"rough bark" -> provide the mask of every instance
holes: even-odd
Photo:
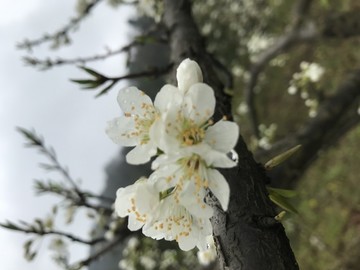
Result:
[[[318,110],[317,116],[309,121],[303,128],[296,133],[288,136],[275,144],[270,150],[259,151],[255,154],[258,160],[264,161],[298,144],[302,144],[302,150],[287,162],[273,170],[270,174],[272,185],[284,188],[293,188],[306,170],[318,156],[321,151],[334,144],[353,127],[359,123],[360,119],[357,110],[359,106],[360,98],[360,70],[356,70],[350,74],[339,87],[335,94],[322,102]]]
[[[222,171],[229,183],[231,191],[228,212],[222,212],[215,199],[209,198],[215,207],[215,216],[212,221],[220,262],[222,269],[240,270],[286,270],[299,269],[282,225],[273,218],[276,214],[272,205],[268,198],[265,184],[267,177],[263,167],[254,161],[252,155],[248,150],[242,138],[240,138],[236,148],[239,158],[238,167]],[[171,0],[164,0],[165,9],[164,22],[169,31],[171,54],[171,59],[176,65],[187,57],[196,60],[202,68],[204,75],[204,81],[213,87],[217,100],[217,106],[215,116],[216,120],[225,115],[231,119],[230,99],[224,92],[223,85],[216,73],[214,62],[207,53],[201,36],[192,17],[190,1],[182,0],[177,1]]]

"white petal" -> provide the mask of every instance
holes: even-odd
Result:
[[[165,112],[168,110],[169,106],[177,106],[179,107],[182,101],[182,95],[178,88],[172,85],[168,84],[164,86],[163,86],[156,96],[154,103],[154,106],[161,112]]]
[[[134,231],[138,230],[145,224],[142,222],[138,221],[135,215],[129,215],[128,222],[128,226],[129,230]]]
[[[180,204],[184,206],[193,216],[198,217],[205,218],[209,218],[213,216],[213,209],[208,205],[204,202],[205,194],[206,193],[204,188],[199,188],[201,189],[197,191],[194,181],[194,179],[190,179],[184,186],[179,198],[180,202]]]
[[[127,210],[131,208],[131,204],[130,201],[133,194],[135,188],[134,185],[131,185],[124,188],[120,188],[117,190],[115,204],[115,210],[118,216],[123,217],[127,216],[129,214]]]
[[[154,209],[158,206],[159,202],[159,195],[158,191],[154,189],[153,184],[148,181],[146,181],[146,183],[138,186],[136,194],[137,195],[136,202],[136,206],[138,210],[141,214],[145,214],[150,215]]]
[[[158,240],[162,239],[166,237],[166,233],[160,230],[154,228],[159,226],[159,222],[157,222],[152,224],[146,223],[142,230],[142,231],[144,235],[152,238]]]
[[[228,183],[224,177],[218,170],[212,169],[207,169],[207,174],[209,182],[209,188],[219,201],[224,211],[226,211],[228,207],[230,192],[229,184]]]
[[[127,117],[123,116],[123,117],[113,119],[113,120],[108,122],[107,125],[106,129],[106,133],[114,143],[119,144],[123,146],[132,146],[136,145],[138,140],[138,136],[134,136],[134,133],[132,133],[135,129],[135,123],[132,117]]]
[[[166,136],[165,131],[166,133],[165,127],[166,129],[165,124],[162,120],[161,118],[156,120],[155,121],[151,126],[149,132],[149,136],[152,142],[153,141],[157,146],[157,147],[163,151],[164,151],[164,136]]]
[[[207,166],[210,166],[222,168],[229,168],[234,167],[238,164],[229,158],[226,153],[220,152],[213,149],[207,144],[200,144],[192,147],[191,148],[192,152],[198,154],[205,162]]]
[[[156,155],[157,151],[156,147],[153,143],[149,142],[146,144],[138,145],[133,149],[126,155],[126,161],[130,164],[136,165],[141,164],[143,164],[149,161],[150,161],[151,157],[155,155]]]
[[[149,96],[148,96],[142,91],[135,87],[130,87],[119,91],[119,93],[117,99],[120,106],[124,114],[136,114],[145,117],[145,116],[149,117],[151,115],[147,115],[150,113],[154,111],[153,104]]]
[[[189,235],[190,236],[183,236],[179,237],[178,242],[180,249],[184,251],[188,251],[192,249],[196,246],[196,240],[198,239],[195,239]]]
[[[215,105],[216,102],[213,89],[206,84],[202,83],[198,83],[191,86],[185,97],[184,102],[184,113],[186,118],[192,119],[195,123],[199,125],[204,123],[210,118],[211,118],[214,113]]]
[[[187,58],[188,59],[186,59],[182,61],[177,69],[177,73],[176,75],[179,89],[182,91],[186,92],[191,86],[192,85],[196,83],[203,82],[203,78],[201,70],[198,64],[194,61]]]
[[[156,120],[153,124],[150,129],[150,138],[155,142],[159,149],[166,153],[173,152],[180,147],[180,143],[177,137],[179,132],[177,126],[176,119],[176,115],[179,110],[175,110],[176,106],[172,106],[166,113],[162,114],[161,118]]]
[[[207,129],[205,135],[205,140],[212,148],[221,152],[226,153],[230,152],[235,146],[237,142],[239,135],[239,129],[238,125],[234,122],[220,120],[212,126]]]
[[[207,164],[213,166],[213,167],[224,168],[231,168],[237,166],[237,162],[234,161],[229,158],[226,154],[220,152],[214,151],[212,151],[208,153],[208,154],[204,159],[206,160]]]

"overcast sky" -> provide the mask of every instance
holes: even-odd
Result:
[[[82,178],[82,187],[97,192],[102,189],[104,182],[104,166],[118,151],[118,147],[111,142],[104,133],[106,122],[120,113],[116,100],[117,90],[125,86],[125,82],[120,84],[107,96],[97,99],[93,99],[94,93],[78,90],[78,86],[69,82],[69,78],[83,78],[85,74],[73,67],[62,67],[43,72],[25,66],[21,60],[25,52],[16,50],[15,44],[26,37],[30,39],[38,37],[45,32],[50,32],[64,25],[74,13],[74,1],[40,0],[0,0],[0,33],[1,37],[0,64],[0,185],[0,221],[9,220],[20,220],[31,221],[36,217],[45,217],[50,210],[50,204],[59,201],[50,196],[35,197],[32,186],[34,178],[51,178],[58,179],[57,175],[47,174],[38,167],[38,163],[45,161],[36,151],[23,147],[24,140],[15,130],[16,126],[35,129],[44,136],[46,142],[54,147],[60,160],[69,167],[71,174],[76,178]],[[106,45],[114,49],[127,42],[130,32],[126,22],[134,12],[128,6],[114,11],[103,2],[81,26],[79,33],[74,34],[73,45],[55,53],[65,57],[86,55],[102,51]],[[39,255],[32,263],[27,263],[23,257],[22,243],[31,236],[0,230],[1,270],[33,269],[40,270],[57,269],[49,258],[51,254],[46,252],[48,243],[44,242]],[[110,75],[120,75],[125,73],[125,57],[119,57],[111,61],[103,62],[93,66]],[[34,51],[35,56],[56,55],[45,45]],[[84,221],[78,219],[75,230],[81,231],[85,238]],[[85,255],[87,251],[77,249],[72,251],[73,258]]]

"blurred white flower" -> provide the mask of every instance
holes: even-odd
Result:
[[[217,256],[215,244],[214,240],[212,235],[208,235],[210,236],[207,236],[207,243],[208,245],[206,250],[197,252],[197,256],[200,264],[204,266],[208,266],[208,265],[216,260]]]
[[[301,94],[301,98],[306,100],[307,99],[309,98],[309,93],[306,91],[302,91]]]
[[[140,243],[139,239],[136,237],[132,237],[128,240],[127,247],[128,248],[134,250]]]
[[[323,75],[325,71],[325,70],[323,67],[316,63],[301,62],[300,65],[300,67],[303,72],[303,76],[309,78],[310,81],[315,83],[319,81]]]
[[[151,270],[155,269],[156,265],[156,263],[154,259],[148,256],[141,256],[140,259],[140,264],[147,270]]]
[[[247,104],[245,103],[247,102],[241,102],[238,107],[236,111],[239,115],[243,115],[248,113],[249,109]]]
[[[115,237],[114,231],[110,230],[109,230],[105,232],[104,237],[105,239],[109,241],[114,239]]]
[[[251,54],[255,54],[260,52],[269,47],[273,42],[273,38],[265,36],[257,33],[252,35],[247,44],[248,49]]]
[[[288,93],[291,95],[295,95],[297,92],[297,87],[293,85],[290,85],[288,89]]]

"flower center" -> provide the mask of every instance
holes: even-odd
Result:
[[[201,142],[204,138],[205,134],[204,129],[196,126],[195,127],[191,127],[185,130],[182,134],[182,140],[184,145],[188,146],[195,145]]]
[[[150,139],[149,135],[149,131],[151,126],[155,120],[155,115],[151,115],[151,117],[147,118],[140,118],[137,114],[134,118],[135,122],[135,130],[133,133],[134,136],[139,136],[140,138],[140,145],[143,145],[148,143]]]

